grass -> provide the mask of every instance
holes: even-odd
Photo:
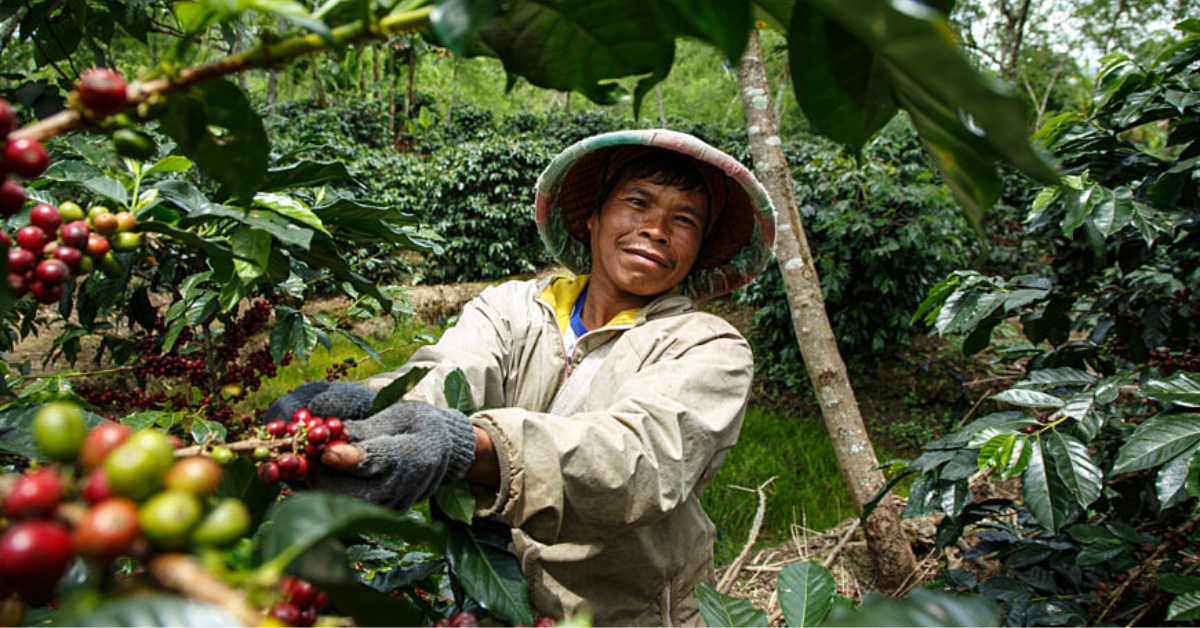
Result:
[[[845,486],[832,444],[822,421],[800,419],[767,409],[752,406],[747,413],[738,444],[729,451],[723,466],[702,497],[703,506],[716,526],[718,535],[716,552],[718,563],[731,561],[745,544],[758,507],[758,498],[754,489],[772,477],[777,478],[766,488],[767,502],[763,526],[758,540],[763,543],[777,543],[787,539],[791,524],[798,523],[815,530],[823,530],[855,514],[854,504]],[[880,460],[889,458],[881,453]]]

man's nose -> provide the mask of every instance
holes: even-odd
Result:
[[[644,214],[642,222],[639,229],[639,233],[643,236],[655,241],[666,242],[669,234],[669,224],[665,211],[655,210]]]

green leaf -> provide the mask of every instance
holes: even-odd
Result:
[[[1131,472],[1154,467],[1161,465],[1200,442],[1200,415],[1192,414],[1179,414],[1157,417],[1140,424],[1133,434],[1119,449],[1112,471],[1113,475]]]
[[[276,191],[291,188],[316,186],[325,182],[343,183],[353,179],[344,162],[327,162],[301,161],[285,166],[268,170],[264,184],[261,190],[265,192]]]
[[[1168,592],[1176,594],[1180,594],[1196,592],[1200,592],[1200,576],[1191,576],[1170,572],[1166,573],[1160,572],[1155,579],[1155,584],[1161,589]]]
[[[98,168],[84,161],[76,160],[57,160],[50,164],[46,171],[42,174],[42,178],[58,181],[71,182],[82,182],[92,179],[104,177],[103,172]]]
[[[1162,402],[1168,402],[1190,407],[1200,407],[1200,376],[1184,371],[1179,371],[1166,380],[1158,379],[1149,381],[1142,389],[1143,394],[1151,399]]]
[[[210,421],[197,417],[192,420],[191,431],[192,438],[197,445],[202,445],[212,442],[224,442],[227,434],[225,426],[218,422],[214,421]]]
[[[264,561],[284,567],[302,553],[326,538],[357,535],[368,532],[378,532],[394,534],[413,542],[440,542],[444,537],[445,531],[441,525],[430,522],[417,512],[411,511],[400,513],[346,496],[316,491],[306,491],[285,498],[272,508],[266,518],[273,523],[259,532],[261,555]]]
[[[367,415],[372,415],[387,408],[398,401],[414,387],[430,370],[429,368],[412,368],[403,375],[393,381],[378,392],[372,403]]]
[[[1033,371],[1027,374],[1023,380],[1014,385],[1020,387],[1028,385],[1054,387],[1061,386],[1088,385],[1096,382],[1096,377],[1085,371],[1069,367],[1058,367]]]
[[[1200,497],[1200,456],[1193,456],[1189,462],[1187,478],[1185,482],[1185,491],[1189,497]]]
[[[468,482],[460,481],[442,485],[437,488],[434,494],[434,498],[438,505],[449,518],[469,525],[474,518],[476,500]]]
[[[807,561],[786,565],[779,574],[777,595],[779,604],[789,626],[796,628],[815,626],[821,623],[829,611],[836,589],[834,578],[831,570],[815,562]]]
[[[335,327],[334,331],[347,339],[382,366],[383,364],[383,359],[380,353],[372,347],[369,343],[359,336],[347,330]]]
[[[991,396],[992,399],[1023,407],[1044,408],[1061,408],[1064,404],[1063,399],[1037,391],[1013,388]]]
[[[234,231],[230,240],[233,252],[237,257],[234,261],[235,272],[242,285],[250,285],[259,277],[263,275],[266,271],[270,256],[272,239],[269,233],[257,229],[247,228],[242,228]]]
[[[855,612],[832,619],[827,625],[834,626],[988,626],[995,625],[997,616],[996,604],[991,600],[981,596],[965,596],[930,590],[917,587],[905,599],[895,599],[872,592],[864,597],[862,606]]]
[[[1160,508],[1164,510],[1178,504],[1188,497],[1185,486],[1189,475],[1191,463],[1200,447],[1200,442],[1164,465],[1155,476],[1155,486]]]
[[[885,64],[866,44],[826,17],[813,4],[798,1],[792,11],[792,20],[789,30],[789,62],[797,100],[805,114],[819,132],[857,152],[898,110]]]
[[[1045,440],[1059,476],[1084,509],[1100,497],[1102,488],[1103,474],[1090,455],[1087,446],[1071,435],[1053,430],[1046,435]]]
[[[732,65],[738,63],[747,45],[753,22],[750,2],[741,1],[718,0],[670,0],[681,9],[682,17],[708,40],[715,43]]]
[[[347,549],[344,543],[335,538],[327,538],[305,550],[287,566],[287,573],[310,582],[319,590],[327,594],[330,604],[348,614],[357,626],[419,626],[429,622],[422,610],[407,597],[403,595],[383,593],[370,586],[359,581],[358,572],[351,568]]]
[[[459,56],[465,55],[468,42],[485,23],[494,16],[501,4],[500,0],[439,0],[430,14],[430,20],[434,33],[442,44]]]
[[[1168,608],[1168,619],[1174,621],[1192,621],[1200,618],[1200,592],[1191,592],[1180,595],[1172,600]]]
[[[152,174],[175,172],[183,172],[192,168],[193,164],[190,160],[185,157],[176,155],[170,155],[160,160],[143,172],[143,176],[148,176]]]
[[[525,2],[512,4],[510,9],[488,22],[479,32],[481,39],[504,63],[506,69],[540,87],[562,91],[578,91],[597,104],[612,104],[617,102],[623,91],[612,79],[629,76],[642,76],[636,91],[643,93],[668,74],[674,59],[675,26],[665,21],[659,11],[649,10],[642,0],[590,0],[586,2],[557,3]]]
[[[898,474],[890,479],[863,507],[860,520],[864,522],[887,494],[898,484],[904,479],[918,472],[912,470],[908,470]]]
[[[1098,204],[1093,213],[1093,220],[1096,226],[1104,236],[1108,237],[1124,228],[1130,221],[1133,214],[1133,192],[1127,187],[1121,186],[1104,195],[1102,202]]]
[[[1072,498],[1070,493],[1053,468],[1052,458],[1039,439],[1030,439],[1027,446],[1031,448],[1031,456],[1029,464],[1022,477],[1024,498],[1027,506],[1042,527],[1056,534],[1065,522],[1069,512],[1069,502]]]
[[[129,206],[129,199],[128,192],[120,182],[108,176],[101,176],[84,181],[83,184],[88,190],[98,195],[109,199],[123,207]]]
[[[986,441],[980,449],[977,460],[978,468],[982,471],[989,467],[997,467],[1001,479],[1008,479],[1021,474],[1028,466],[1033,449],[1027,445],[1029,440],[1026,436],[1013,433],[997,433]],[[981,435],[994,433],[990,430],[984,430]]]
[[[243,626],[241,622],[222,608],[205,603],[159,593],[150,593],[130,597],[110,599],[85,616],[69,618],[66,623],[75,626],[167,626],[196,627],[211,626]]]
[[[511,624],[531,625],[534,621],[527,597],[529,584],[521,571],[519,561],[507,548],[512,539],[510,529],[506,526],[489,522],[479,522],[470,527],[453,523],[445,551],[453,570],[468,595],[479,602],[495,615]]]
[[[274,360],[279,363],[289,350],[296,356],[307,361],[308,357],[315,348],[320,337],[324,335],[314,326],[307,319],[301,312],[281,307],[276,310],[283,313],[282,317],[271,330],[270,343],[270,351]]]
[[[449,406],[464,414],[471,415],[477,410],[473,400],[469,383],[461,370],[456,368],[447,375],[444,384],[444,395]]]
[[[242,91],[234,84],[226,80],[218,80],[196,86],[183,93],[177,93],[168,98],[161,121],[161,129],[177,143],[180,151],[193,160],[202,172],[211,176],[230,190],[231,196],[248,201],[265,181],[270,144],[259,117]]]
[[[750,600],[730,597],[719,592],[705,583],[701,583],[693,590],[699,603],[700,612],[707,626],[749,627],[760,627],[764,628],[768,625],[766,615],[762,610],[755,608]]]
[[[327,230],[320,219],[309,208],[299,201],[288,196],[270,193],[260,193],[255,195],[254,200],[256,205],[270,209],[279,214],[313,229],[329,235]]]

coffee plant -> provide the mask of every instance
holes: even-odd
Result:
[[[0,3],[5,32],[21,34],[5,55],[13,61],[0,119],[5,144],[0,202],[8,227],[27,228],[14,269],[0,256],[1,350],[39,333],[55,335],[45,368],[91,360],[94,371],[35,374],[29,364],[3,362],[0,416],[8,523],[3,534],[3,609],[25,613],[25,623],[190,624],[316,623],[319,612],[359,624],[414,625],[482,619],[525,625],[534,623],[518,561],[507,552],[508,528],[472,521],[473,498],[462,485],[440,491],[429,510],[400,513],[307,488],[300,473],[266,485],[250,458],[265,446],[264,467],[314,446],[315,423],[279,438],[229,406],[290,359],[304,359],[333,334],[344,334],[375,359],[374,350],[345,329],[345,317],[308,314],[303,302],[317,291],[346,295],[364,317],[396,312],[388,291],[360,271],[377,255],[427,250],[432,219],[409,208],[431,203],[447,217],[444,242],[485,236],[495,247],[462,247],[452,265],[427,264],[449,278],[471,265],[499,275],[528,267],[527,233],[517,229],[519,194],[558,144],[529,151],[484,138],[495,121],[464,110],[438,120],[423,106],[414,113],[423,134],[478,147],[410,175],[397,192],[410,206],[361,192],[344,162],[274,145],[241,80],[247,71],[278,68],[299,57],[332,51],[336,58],[315,68],[315,88],[348,88],[365,80],[364,43],[417,33],[452,54],[494,54],[510,74],[541,87],[579,93],[597,102],[640,101],[671,69],[676,38],[685,35],[715,44],[730,61],[737,61],[757,20],[787,32],[802,104],[816,129],[855,149],[902,107],[918,114],[913,121],[956,197],[974,222],[994,199],[996,157],[1049,184],[1057,178],[1019,130],[1020,102],[992,88],[945,37],[945,15],[863,0],[697,4],[663,0],[606,0],[601,4],[387,0],[365,3],[334,0],[311,12],[303,3],[36,1]],[[612,122],[584,114],[559,127],[564,144]],[[467,169],[479,187],[459,196],[462,179],[438,180],[438,170]],[[450,377],[446,397],[466,413],[462,382]],[[93,234],[108,235],[109,252],[84,255]],[[378,404],[393,402],[411,380],[380,392]],[[569,31],[572,50],[550,50]],[[89,274],[84,259],[102,262],[116,260]],[[77,209],[84,216],[49,227]]]
[[[984,595],[998,600],[1007,625],[1160,624],[1200,619],[1200,578],[1195,577],[1200,465],[1200,297],[1192,289],[1200,278],[1200,201],[1196,175],[1200,132],[1200,24],[1190,20],[1177,26],[1186,36],[1144,68],[1120,53],[1105,58],[1089,114],[1065,114],[1048,122],[1038,135],[1059,158],[1067,175],[1062,185],[1042,189],[1028,208],[1027,228],[1045,243],[1045,272],[1005,277],[958,270],[933,288],[915,315],[941,333],[961,335],[965,352],[976,353],[992,347],[997,359],[1024,374],[990,398],[995,410],[947,436],[926,444],[918,459],[893,465],[893,483],[914,476],[905,515],[942,514],[936,545],[946,548],[968,540],[965,558],[998,560],[999,574],[953,569],[940,575],[945,587]],[[995,329],[1006,321],[1018,321],[1024,342],[992,346]],[[994,486],[1020,477],[1020,499]],[[1138,142],[1138,131],[1149,131],[1158,142]],[[980,492],[1003,497],[979,499]]]

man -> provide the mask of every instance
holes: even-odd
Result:
[[[588,607],[597,625],[687,625],[701,623],[693,587],[712,580],[714,528],[698,500],[738,437],[754,364],[747,341],[723,319],[695,311],[693,301],[725,294],[751,281],[769,260],[774,235],[770,200],[751,172],[730,157],[689,135],[660,130],[609,133],[578,142],[554,160],[539,179],[535,213],[541,237],[555,258],[578,276],[508,283],[488,289],[466,306],[458,322],[437,344],[420,349],[402,369],[356,384],[305,385],[274,404],[268,415],[281,416],[303,403],[324,416],[361,417],[375,392],[416,366],[432,369],[402,401],[365,420],[346,423],[353,444],[330,448],[321,462],[342,473],[326,473],[323,486],[401,509],[430,496],[440,484],[465,477],[485,495],[475,514],[513,528],[513,550],[531,584],[530,600],[539,613],[558,620]],[[444,407],[443,379],[456,368],[465,373],[477,411],[469,417]]]

